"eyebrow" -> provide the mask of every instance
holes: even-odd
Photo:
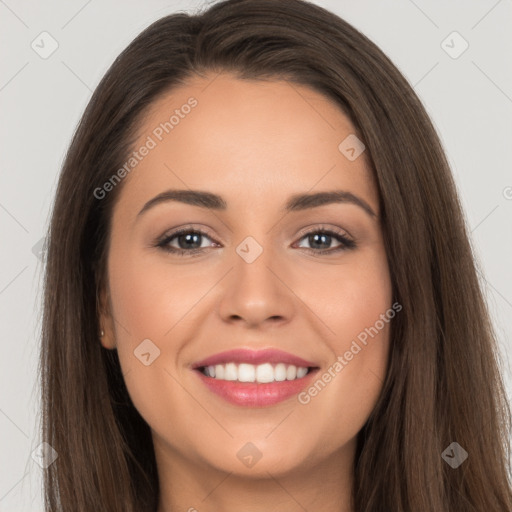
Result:
[[[341,190],[335,190],[333,191],[298,194],[291,196],[286,203],[283,211],[290,212],[302,211],[334,203],[343,203],[356,205],[362,209],[373,218],[378,217],[374,211],[366,201],[350,192]],[[145,204],[138,214],[139,217],[145,212],[159,204],[171,201],[175,201],[195,206],[219,211],[223,211],[227,210],[227,202],[220,196],[216,194],[204,191],[196,190],[168,190],[159,194],[145,203]]]

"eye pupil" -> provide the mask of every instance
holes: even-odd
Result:
[[[201,235],[197,233],[188,233],[178,236],[177,238],[179,247],[181,248],[188,249],[200,248],[201,244],[197,242],[200,239]],[[182,239],[185,239],[187,243],[190,242],[193,244],[198,244],[197,247],[194,245],[192,248],[190,244],[183,247],[181,243],[180,243]]]
[[[319,244],[320,245],[325,244],[330,245],[331,237],[330,235],[322,233],[316,233],[314,234],[309,236],[311,247],[316,247],[317,249]],[[318,240],[320,237],[321,241],[319,242]]]

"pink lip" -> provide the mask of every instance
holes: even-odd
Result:
[[[305,377],[289,381],[284,381],[268,383],[258,383],[256,382],[246,383],[235,381],[218,380],[214,378],[208,377],[198,370],[195,371],[203,383],[207,386],[209,390],[231,403],[235,405],[251,407],[263,407],[273,405],[300,393],[304,388],[311,384],[312,379],[318,370],[316,369],[310,371]]]
[[[209,390],[231,403],[236,405],[252,407],[265,407],[281,402],[297,394],[310,384],[319,367],[314,363],[280,350],[274,349],[255,350],[241,349],[236,349],[217,354],[200,361],[192,366],[198,376]],[[229,362],[255,364],[270,363],[274,364],[281,363],[302,367],[313,368],[302,378],[269,383],[247,383],[235,381],[220,380],[206,376],[199,370],[203,367],[229,363]]]
[[[300,367],[313,367],[317,366],[314,362],[308,361],[292,354],[276,349],[253,350],[240,348],[219,353],[193,364],[193,369],[219,364],[225,364],[230,362],[254,364],[255,365],[268,362],[274,364],[281,363],[293,365]]]

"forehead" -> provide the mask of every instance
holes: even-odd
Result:
[[[135,171],[130,173],[122,195],[135,200],[157,194],[166,188],[206,189],[224,196],[233,204],[247,205],[260,203],[263,196],[267,202],[282,201],[282,196],[308,191],[344,188],[363,195],[377,208],[377,197],[365,152],[352,162],[340,149],[340,143],[355,135],[355,129],[348,118],[334,101],[307,87],[282,80],[274,81],[242,80],[228,74],[197,76],[162,96],[151,105],[140,124],[134,150],[146,146],[150,148],[137,164]]]

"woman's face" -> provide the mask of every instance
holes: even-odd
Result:
[[[152,430],[158,465],[172,469],[172,461],[249,476],[285,475],[352,458],[357,435],[373,409],[382,386],[387,364],[391,294],[390,276],[379,222],[378,195],[368,167],[367,155],[346,115],[330,100],[308,88],[283,81],[267,82],[239,80],[227,74],[194,80],[155,102],[144,118],[134,150],[113,215],[108,264],[108,302],[110,313],[101,317],[104,347],[117,348],[126,384],[133,403]]]

